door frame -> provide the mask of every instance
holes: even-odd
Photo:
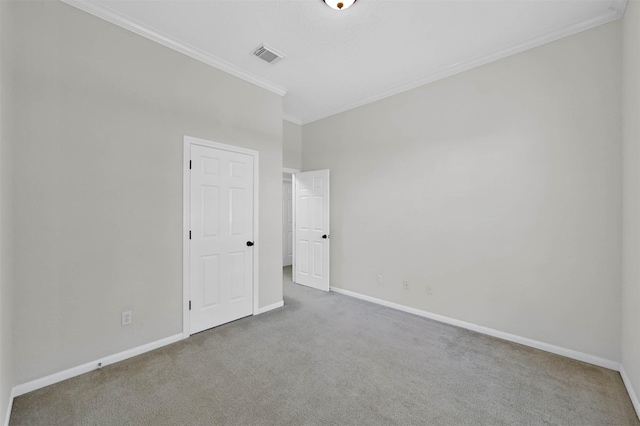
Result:
[[[292,227],[293,225],[293,220],[294,222],[293,215],[294,211],[293,210],[293,173],[291,178],[283,177],[282,181],[284,182],[290,182],[292,187]],[[293,239],[292,241],[292,265],[290,266],[293,266],[293,249],[294,245],[293,244]],[[292,230],[292,240],[293,238],[293,228]],[[283,213],[283,220],[284,218],[284,211]],[[284,257],[283,255],[283,259],[284,261]]]
[[[301,169],[287,168],[283,168],[283,173],[291,174],[292,184],[292,220],[293,232],[292,255],[292,282],[295,283],[295,277],[296,243],[295,229],[296,225],[295,218],[296,207],[295,200],[296,196],[295,183],[295,174],[301,172]]]
[[[190,157],[192,144],[253,156],[253,171],[254,175],[253,188],[254,195],[253,204],[253,239],[254,243],[253,258],[253,275],[252,314],[256,316],[259,312],[258,302],[259,298],[259,193],[259,152],[254,150],[239,147],[184,135],[183,164],[183,289],[183,298],[182,302],[183,314],[183,338],[190,337],[190,317],[189,313],[190,287],[190,242],[189,235],[191,206],[190,201]]]

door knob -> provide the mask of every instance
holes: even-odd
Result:
[[[321,237],[324,239],[327,239],[328,237],[329,236],[325,234]]]
[[[254,245],[254,242],[250,241],[247,241],[246,245],[250,247]]]

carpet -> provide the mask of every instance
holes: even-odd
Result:
[[[640,425],[619,374],[616,372],[338,294],[327,293],[291,283],[291,268],[285,268],[285,307],[258,316],[246,318],[194,335],[183,341],[15,398],[10,425]]]

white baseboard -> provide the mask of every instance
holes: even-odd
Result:
[[[284,306],[284,301],[280,301],[271,305],[266,306],[258,309],[256,313],[253,315],[258,315]]]
[[[628,393],[634,407],[637,415],[640,420],[640,401],[638,397],[626,372],[623,365],[619,371]]]
[[[12,390],[9,397],[9,398],[7,410],[4,424],[5,426],[9,426],[9,424],[12,408],[14,398],[15,396],[13,388]]]
[[[88,372],[100,368],[99,363],[103,367],[156,349],[184,339],[188,337],[181,333],[143,345],[112,355],[108,356],[56,373],[13,387],[11,396],[10,407],[12,404],[13,398],[62,381]],[[284,306],[284,300],[264,307],[258,310],[257,314],[261,314]],[[7,416],[7,425],[9,418],[9,413]]]
[[[24,394],[62,381],[88,372],[99,368],[100,362],[102,367],[133,357],[176,342],[183,339],[183,334],[178,334],[165,338],[143,345],[112,355],[90,362],[25,383],[14,387],[12,393],[13,398]]]
[[[331,291],[374,303],[444,323],[452,325],[520,344],[556,354],[581,361],[613,370],[620,371],[620,363],[577,351],[519,336],[486,327],[448,317],[380,299],[343,289],[332,287]]]
[[[638,416],[640,419],[640,401],[623,366],[619,363],[568,349],[503,332],[493,329],[402,305],[343,289],[332,287],[331,291],[388,307],[466,329],[532,347],[563,356],[614,370],[619,372]],[[14,398],[24,394],[79,375],[97,369],[100,362],[103,367],[185,339],[183,334],[177,334],[172,336],[90,362],[35,380],[14,387],[11,392],[4,424],[8,426]],[[256,315],[270,311],[284,306],[284,300],[259,309]]]

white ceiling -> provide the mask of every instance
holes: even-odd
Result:
[[[202,61],[284,96],[283,108],[284,118],[299,124],[305,124],[545,43],[620,18],[627,0],[360,0],[344,12],[331,9],[320,0],[62,0],[68,3],[189,55]],[[251,55],[262,42],[284,54],[286,58],[273,66]]]

